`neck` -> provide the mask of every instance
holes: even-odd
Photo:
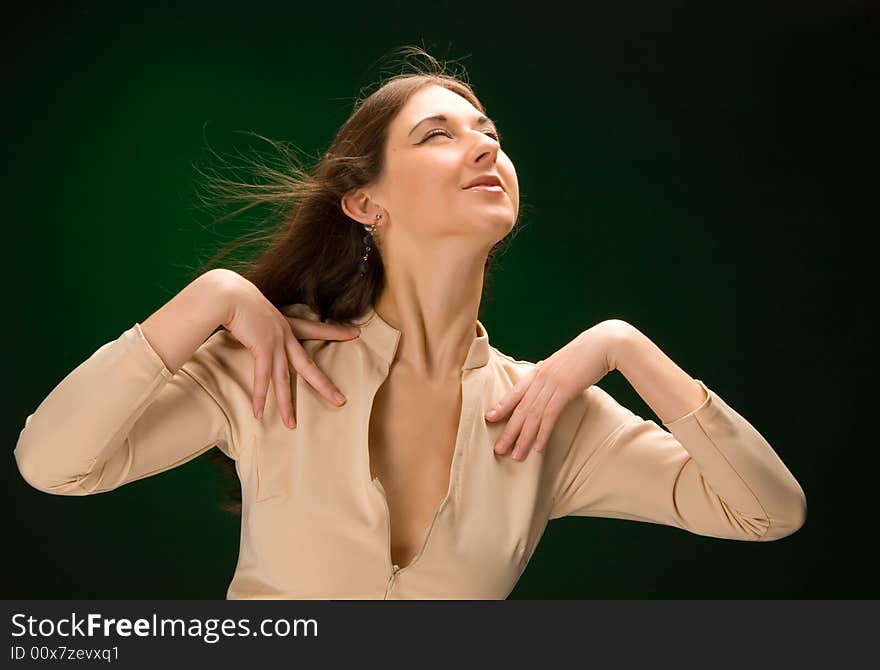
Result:
[[[485,259],[481,258],[457,266],[446,262],[446,267],[433,268],[420,266],[417,271],[386,270],[386,285],[374,307],[379,316],[402,334],[393,365],[396,370],[427,381],[458,380],[473,340],[477,335],[476,323],[478,316],[483,284]]]

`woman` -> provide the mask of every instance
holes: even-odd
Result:
[[[203,273],[158,311],[103,346],[62,381],[27,420],[14,453],[22,475],[34,488],[57,495],[97,494],[174,467],[218,446],[241,481],[242,536],[239,560],[227,598],[341,598],[494,599],[508,596],[532,555],[548,521],[566,515],[601,516],[661,523],[711,537],[763,541],[786,537],[805,523],[806,503],[802,488],[763,437],[701,381],[690,377],[632,325],[615,319],[600,322],[539,364],[511,358],[493,347],[478,316],[489,259],[519,218],[519,192],[515,168],[501,146],[497,129],[468,85],[439,71],[394,76],[355,110],[311,175],[283,175],[292,204],[264,254],[243,273],[220,268]],[[638,417],[594,384],[613,369],[619,369],[669,430]]]

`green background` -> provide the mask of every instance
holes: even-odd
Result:
[[[614,519],[568,517],[552,522],[510,598],[875,598],[876,439],[868,430],[875,368],[866,327],[874,309],[874,253],[862,231],[877,224],[877,155],[869,141],[879,110],[870,93],[878,78],[868,10],[855,3],[791,4],[791,8],[683,9],[682,4],[628,3],[570,11],[499,4],[385,2],[380,5],[208,4],[143,9],[90,7],[27,13],[4,9],[5,224],[4,305],[8,381],[2,423],[9,454],[0,473],[5,494],[4,598],[224,598],[238,556],[239,524],[217,509],[221,480],[205,457],[99,496],[49,496],[26,485],[11,455],[26,417],[64,376],[98,348],[160,307],[189,281],[192,269],[219,243],[245,230],[235,218],[212,229],[192,199],[207,142],[223,150],[241,128],[293,143],[314,156],[326,148],[359,91],[383,74],[375,62],[398,45],[419,44],[437,57],[459,62],[498,126],[518,173],[523,209],[521,228],[497,268],[483,318],[494,346],[517,358],[539,361],[602,318],[624,318],[646,334],[689,374],[701,379],[761,431],[802,485],[808,498],[808,522],[797,534],[767,544],[699,537],[671,527]],[[616,371],[599,385],[644,418],[657,418]]]

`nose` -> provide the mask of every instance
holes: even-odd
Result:
[[[471,160],[476,164],[488,163],[489,165],[496,163],[499,147],[499,143],[484,133],[480,131],[479,138],[472,149]]]

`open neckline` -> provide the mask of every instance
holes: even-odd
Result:
[[[424,533],[420,547],[414,557],[404,566],[396,565],[392,556],[392,522],[386,492],[378,477],[373,478],[370,465],[370,426],[377,393],[389,377],[392,363],[395,357],[402,333],[384,320],[371,306],[355,324],[361,327],[361,338],[368,347],[379,356],[377,368],[382,372],[372,388],[368,406],[359,449],[362,459],[365,484],[378,493],[382,500],[386,513],[386,529],[388,540],[385,556],[393,576],[416,565],[425,553],[440,516],[454,499],[459,483],[460,462],[465,448],[463,437],[469,430],[474,417],[468,374],[480,372],[487,365],[489,358],[488,332],[480,321],[476,322],[477,329],[460,373],[461,407],[455,437],[453,453],[448,475],[446,494],[437,506]]]
[[[395,563],[392,554],[392,525],[390,509],[386,492],[378,476],[373,478],[370,467],[370,452],[369,431],[376,396],[380,388],[387,381],[390,371],[390,367],[372,391],[366,419],[362,452],[364,455],[366,478],[381,496],[386,512],[386,529],[388,540],[386,559],[393,575],[399,574],[415,565],[424,554],[440,514],[453,498],[458,484],[459,462],[463,452],[462,438],[470,417],[468,405],[469,401],[465,377],[467,371],[462,372],[460,384],[461,406],[455,437],[453,453],[448,475],[446,494],[436,507],[426,528],[417,552],[406,565],[402,566]]]

